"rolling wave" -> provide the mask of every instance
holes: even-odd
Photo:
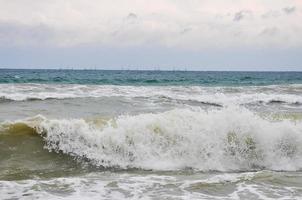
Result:
[[[87,160],[93,165],[111,168],[119,168],[123,169],[134,168],[149,170],[174,170],[193,169],[203,171],[249,171],[266,169],[271,170],[298,171],[302,169],[302,120],[292,120],[284,119],[275,121],[259,117],[247,109],[235,107],[227,107],[220,110],[209,111],[185,109],[178,109],[155,114],[151,113],[131,116],[125,115],[110,119],[99,118],[94,120],[74,119],[48,119],[42,116],[37,116],[33,118],[19,121],[1,123],[0,132],[12,134],[20,133],[40,135],[44,141],[45,148],[51,151],[62,153]]]
[[[281,104],[302,105],[302,89],[301,85],[250,87],[212,87],[190,86],[146,86],[118,86],[108,85],[104,86],[96,85],[62,85],[40,84],[0,84],[0,102],[15,101],[32,101],[37,100],[60,99],[85,98],[117,97],[134,98],[146,98],[150,101],[165,101],[174,102],[182,104],[191,104],[196,105],[201,104],[219,107],[226,105],[253,104],[257,103],[266,104]]]

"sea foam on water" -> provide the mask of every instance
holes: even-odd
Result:
[[[68,119],[48,119],[42,116],[21,121],[27,126],[32,128],[44,138],[46,148],[50,151],[59,152],[87,160],[94,165],[112,168],[137,168],[149,170],[174,170],[191,169],[203,171],[248,171],[261,169],[294,171],[302,169],[302,122],[285,119],[274,120],[267,118],[263,118],[242,107],[231,106],[222,109],[205,111],[200,109],[179,109],[158,113],[151,113],[135,115],[124,115],[105,121],[100,120]]]

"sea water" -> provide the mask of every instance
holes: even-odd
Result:
[[[0,69],[0,199],[302,199],[302,72],[242,72],[134,71],[70,70],[16,70]]]

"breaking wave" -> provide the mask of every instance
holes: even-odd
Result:
[[[165,101],[190,104],[202,104],[221,107],[222,105],[258,103],[273,104],[287,104],[302,105],[302,89],[301,85],[273,86],[245,87],[213,87],[191,86],[124,86],[102,85],[82,85],[30,84],[0,84],[0,102],[13,101],[31,101],[36,100],[59,99],[82,98],[118,97],[133,98],[146,98],[151,101]]]
[[[42,116],[37,116],[33,118],[20,121],[1,123],[0,132],[11,134],[15,133],[36,134],[42,136],[46,150],[58,152],[87,160],[94,165],[109,168],[136,168],[148,170],[174,170],[191,169],[203,171],[247,171],[267,169],[272,170],[297,171],[302,169],[302,122],[298,120],[290,120],[286,119],[273,121],[256,115],[247,109],[236,107],[229,107],[219,110],[208,111],[187,109],[178,109],[160,113],[151,113],[132,116],[123,115],[112,119],[104,119],[100,118],[92,120],[76,119],[48,119]]]

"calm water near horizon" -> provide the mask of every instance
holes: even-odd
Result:
[[[0,199],[302,199],[302,72],[208,72],[186,71],[139,71],[69,70],[44,70],[0,69]]]
[[[193,85],[216,86],[237,86],[260,85],[283,84],[287,84],[302,83],[302,72],[268,72],[220,71],[154,71],[132,70],[62,70],[40,69],[0,69],[0,83],[51,83],[74,84],[86,84],[109,85],[136,85],[138,86],[143,85],[147,86],[152,85],[159,85],[163,86],[168,85]]]

